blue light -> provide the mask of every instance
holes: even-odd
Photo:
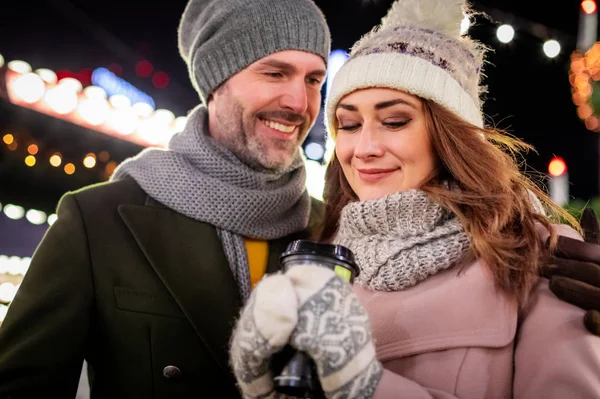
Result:
[[[325,153],[325,149],[324,148],[321,144],[315,142],[311,142],[306,145],[305,150],[305,154],[309,159],[317,161],[321,161],[322,160]]]
[[[330,53],[328,64],[327,77],[326,88],[326,96],[329,96],[330,89],[333,79],[335,75],[347,60],[349,56],[345,51],[341,50],[335,50]]]
[[[91,78],[91,83],[104,89],[109,97],[116,94],[124,95],[130,99],[132,104],[140,102],[148,104],[155,110],[155,103],[152,97],[138,89],[128,82],[120,78],[106,68],[98,68],[93,71]]]

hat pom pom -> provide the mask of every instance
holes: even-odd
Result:
[[[467,6],[463,0],[397,0],[393,4],[388,13],[382,20],[381,28],[386,28],[410,25],[437,31],[449,36],[457,38],[461,36],[461,23],[465,16]]]

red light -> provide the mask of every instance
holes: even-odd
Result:
[[[153,65],[148,61],[144,60],[137,63],[136,68],[136,72],[139,77],[146,78],[150,76],[152,74],[153,70]]]
[[[597,10],[597,6],[595,1],[593,0],[586,0],[582,1],[581,6],[584,12],[589,15],[595,13]]]
[[[548,169],[551,176],[557,177],[562,175],[566,173],[567,169],[566,163],[563,158],[557,156],[553,158],[549,164],[549,165]]]
[[[77,72],[74,77],[79,80],[82,84],[84,86],[92,85],[91,84],[91,78],[93,71],[93,69],[89,68],[84,68]]]
[[[159,72],[155,73],[152,79],[152,81],[153,85],[157,88],[165,88],[167,87],[169,82],[169,78],[167,74],[164,72]]]
[[[71,77],[71,78],[75,76],[76,75],[72,72],[68,70],[58,70],[57,72],[56,70],[57,80],[58,81],[62,80],[60,79]]]

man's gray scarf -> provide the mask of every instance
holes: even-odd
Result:
[[[198,107],[191,112],[184,130],[174,135],[168,145],[168,149],[149,148],[118,166],[110,180],[118,180],[128,176],[132,177],[149,196],[168,207],[186,216],[215,226],[239,289],[243,302],[248,298],[251,287],[247,253],[243,237],[266,240],[276,239],[307,228],[310,210],[310,200],[305,185],[306,178],[304,164],[299,149],[292,165],[285,171],[281,173],[254,170],[240,161],[233,153],[221,146],[208,135],[208,120],[206,107]]]
[[[390,195],[374,200],[353,202],[344,207],[341,214],[338,231],[333,243],[344,245],[354,252],[360,271],[356,281],[361,285],[374,291],[397,291],[409,288],[428,277],[454,265],[470,246],[469,239],[458,219],[452,214],[433,201],[422,190],[412,190]]]

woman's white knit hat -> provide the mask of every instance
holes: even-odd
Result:
[[[485,49],[481,44],[461,34],[461,23],[470,10],[465,0],[397,0],[392,6],[380,25],[367,34],[353,46],[348,60],[335,75],[326,104],[326,121],[329,132],[334,135],[335,109],[343,97],[358,89],[381,87],[396,89],[431,100],[445,107],[473,125],[483,128],[483,118],[479,96],[483,91],[479,84]]]

